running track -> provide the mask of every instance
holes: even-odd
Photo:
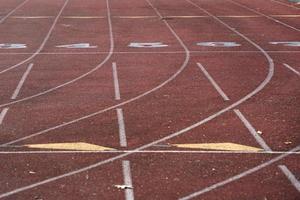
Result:
[[[0,0],[0,156],[1,162],[0,199],[167,199],[227,199],[295,200],[300,198],[300,162],[299,158],[300,142],[300,94],[299,89],[300,67],[300,6],[284,0],[115,0],[45,0]],[[258,151],[235,151],[183,148],[175,144],[200,144],[204,143],[233,143],[262,149]],[[71,149],[29,148],[31,144],[78,143],[78,142],[113,148],[107,151]]]

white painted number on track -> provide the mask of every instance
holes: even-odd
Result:
[[[235,42],[201,42],[197,43],[198,46],[202,46],[213,47],[235,47],[240,46],[242,45]]]
[[[161,42],[155,42],[143,43],[133,42],[128,45],[129,47],[140,48],[157,48],[166,47],[169,45],[164,44]]]
[[[270,42],[270,44],[279,45],[287,46],[296,47],[300,47],[300,41],[288,41],[284,42]]]
[[[18,49],[27,48],[26,44],[17,44],[7,43],[4,43],[0,44],[0,49]]]
[[[82,48],[97,48],[97,46],[92,46],[88,43],[76,43],[78,44],[73,44],[59,45],[55,47],[62,48],[69,48],[73,49]]]

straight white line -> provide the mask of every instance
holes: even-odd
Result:
[[[0,126],[2,124],[5,117],[9,109],[10,108],[5,108],[1,111],[0,116]]]
[[[11,15],[18,9],[22,7],[24,4],[28,2],[28,0],[26,0],[23,2],[14,9],[12,10],[6,15],[0,19],[0,25],[2,23]]]
[[[114,84],[115,94],[115,98],[116,100],[120,100],[120,94],[119,83],[118,79],[117,66],[115,62],[112,63],[113,76]]]
[[[16,98],[18,95],[25,81],[31,70],[33,66],[33,63],[29,64],[29,65],[27,69],[23,75],[14,92],[11,98],[12,99],[16,99]]]
[[[125,128],[124,118],[123,114],[123,110],[121,108],[117,108],[117,114],[119,129],[119,130],[120,146],[123,147],[127,147],[127,142]]]
[[[300,29],[294,27],[281,21],[276,19],[272,17],[262,13],[251,8],[240,3],[236,2],[232,0],[226,0],[231,2],[232,2],[232,3],[244,8],[250,11],[265,17],[269,19],[286,27],[292,29],[296,31],[300,31]]]
[[[234,109],[235,114],[236,114],[243,123],[245,126],[249,131],[261,147],[266,151],[272,151],[271,149],[266,143],[261,136],[257,133],[255,129],[242,113],[237,109]]]
[[[180,200],[188,200],[193,198],[198,197],[203,194],[209,192],[213,190],[221,187],[235,181],[240,179],[246,176],[256,172],[288,156],[288,154],[283,154],[279,156],[270,160],[255,167],[245,171],[241,173],[231,177],[223,181],[217,183],[205,188],[198,191],[189,195],[179,199]],[[291,152],[300,150],[300,146],[297,146],[297,147],[291,150]]]
[[[300,9],[300,8],[297,7],[293,5],[291,5],[281,2],[274,0],[269,0],[278,4],[279,4],[289,7],[296,9]]]
[[[125,199],[128,200],[134,200],[134,197],[133,186],[131,172],[130,166],[130,162],[127,160],[123,160],[125,161],[122,161],[123,174],[124,178],[124,183],[126,186],[130,186],[132,188],[125,189]]]
[[[300,76],[300,72],[293,68],[289,65],[284,63],[283,65],[290,70],[295,73],[299,76]]]
[[[275,151],[260,151],[256,152],[250,151],[211,151],[189,150],[124,150],[102,151],[78,151],[56,150],[58,151],[50,150],[45,150],[43,151],[0,151],[0,154],[53,154],[113,154],[120,153],[141,154],[146,154],[144,153],[151,154],[230,154],[228,155],[235,154],[259,154],[266,155],[287,154],[293,154],[297,155],[298,153],[300,156],[300,152]],[[10,146],[8,146],[4,148],[8,148]]]
[[[300,183],[291,171],[284,165],[280,165],[278,166],[285,175],[296,189],[297,189],[298,192],[300,192]]]
[[[202,65],[199,63],[197,63],[198,66],[202,71],[208,79],[218,92],[223,98],[226,101],[230,100],[229,99],[228,97],[219,86],[210,75],[203,66],[204,65]]]

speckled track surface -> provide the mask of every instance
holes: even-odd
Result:
[[[300,8],[298,4],[283,0],[68,0],[0,0],[0,199],[21,200],[27,199],[118,200],[167,200],[171,199],[230,200],[300,200],[300,61]]]

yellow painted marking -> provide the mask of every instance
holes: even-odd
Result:
[[[249,146],[232,143],[202,143],[200,144],[175,144],[171,145],[180,148],[184,148],[199,149],[216,150],[235,151],[255,151],[255,152],[263,150],[264,149]]]
[[[115,149],[107,147],[100,146],[92,144],[81,142],[78,142],[74,143],[57,143],[39,144],[30,144],[24,145],[25,147],[32,148],[45,149],[64,150],[68,150],[87,151],[106,151],[115,150]]]

